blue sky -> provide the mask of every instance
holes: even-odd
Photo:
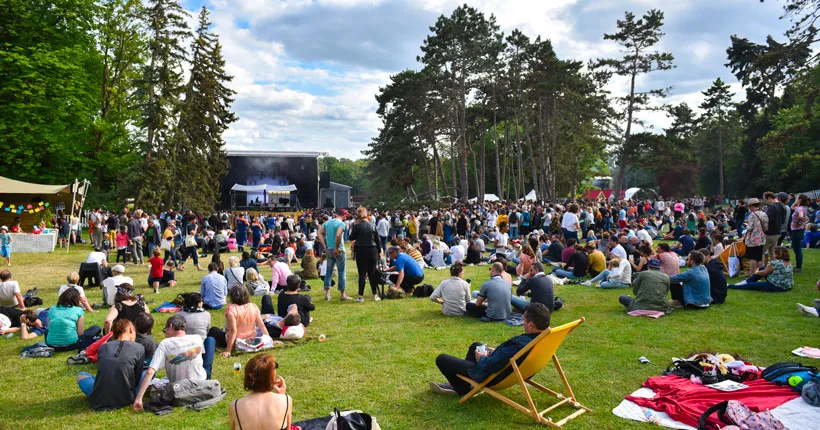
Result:
[[[379,87],[389,83],[389,76],[407,68],[420,68],[415,59],[420,45],[439,15],[448,14],[463,1],[439,0],[184,0],[182,4],[195,15],[203,3],[211,9],[214,29],[222,42],[229,72],[235,77],[230,86],[238,92],[234,108],[240,118],[224,135],[229,149],[316,150],[342,157],[359,158],[379,127],[374,96]],[[617,46],[603,39],[603,34],[615,32],[615,22],[628,10],[640,15],[652,7],[665,11],[665,35],[659,49],[674,53],[676,69],[652,74],[638,82],[643,88],[674,87],[668,103],[688,102],[693,108],[701,102],[703,92],[717,76],[732,84],[733,91],[742,90],[724,64],[730,35],[737,34],[762,43],[769,33],[780,39],[789,22],[780,20],[782,2],[749,0],[482,0],[466,2],[488,14],[494,14],[506,34],[516,28],[533,38],[539,35],[552,40],[559,57],[581,60],[617,55]],[[643,117],[658,131],[669,124],[668,119],[656,112]],[[614,94],[621,92],[625,83],[615,80],[609,85]]]

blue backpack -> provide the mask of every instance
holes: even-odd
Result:
[[[766,380],[774,383],[778,385],[786,385],[791,386],[794,391],[801,393],[803,386],[820,376],[817,368],[813,367],[805,366],[799,363],[793,362],[780,362],[772,365],[766,368],[761,372],[761,376]]]

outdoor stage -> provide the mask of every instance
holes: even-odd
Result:
[[[319,152],[261,151],[227,151],[229,165],[228,172],[221,182],[222,195],[220,209],[237,210],[262,213],[292,213],[301,208],[316,208],[319,202],[319,184],[318,157],[324,154]]]

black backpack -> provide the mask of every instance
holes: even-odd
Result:
[[[429,298],[434,291],[434,287],[429,284],[423,284],[416,287],[413,291],[413,296],[420,298]]]
[[[394,216],[392,219],[392,221],[393,227],[398,228],[402,227],[403,225],[401,218],[397,217],[399,216]]]
[[[508,218],[509,223],[512,224],[517,224],[519,219],[516,211],[512,211],[514,212],[511,212]]]

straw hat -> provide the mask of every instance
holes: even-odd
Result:
[[[748,206],[758,206],[761,204],[758,198],[750,198],[747,203]]]

